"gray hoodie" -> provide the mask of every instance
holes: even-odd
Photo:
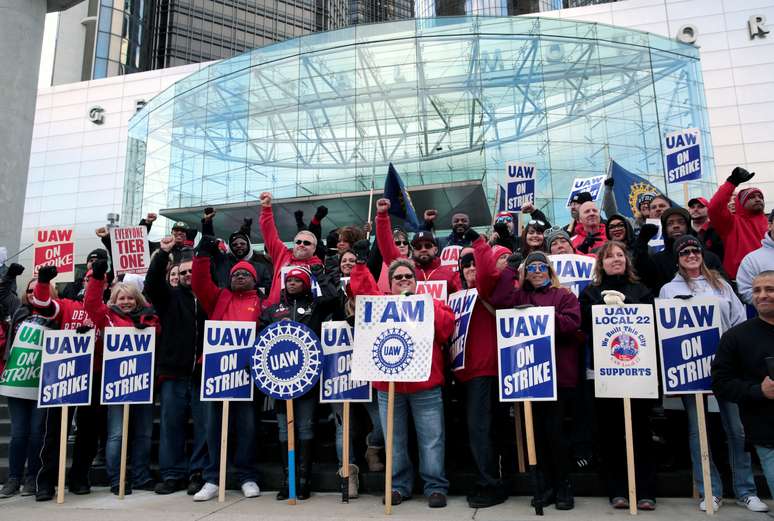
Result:
[[[690,287],[681,274],[677,273],[672,281],[663,286],[659,294],[659,298],[673,298],[678,295],[687,295],[711,297],[717,297],[719,301],[722,331],[726,331],[730,328],[747,320],[745,307],[734,293],[732,288],[726,281],[721,279],[722,285],[722,290],[717,290],[702,276],[692,279]]]
[[[764,271],[769,270],[774,270],[774,240],[768,232],[761,242],[762,246],[758,249],[751,252],[744,257],[739,267],[737,274],[737,288],[740,296],[745,303],[752,304],[752,282],[755,276]]]

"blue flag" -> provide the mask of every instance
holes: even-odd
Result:
[[[385,182],[384,192],[383,196],[390,201],[391,205],[389,212],[391,216],[404,220],[407,227],[412,231],[416,231],[420,229],[420,223],[409,194],[403,182],[394,166],[390,162],[387,176]]]
[[[613,192],[619,215],[620,214],[627,217],[634,218],[641,199],[645,194],[654,195],[663,195],[661,191],[650,182],[643,178],[626,170],[615,161],[611,159],[609,169],[609,174],[614,180]],[[670,202],[672,206],[680,206],[672,202],[670,198]]]

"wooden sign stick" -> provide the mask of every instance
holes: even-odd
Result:
[[[542,494],[536,468],[537,462],[533,423],[532,406],[530,401],[524,401],[524,416],[527,446],[528,461],[530,473],[533,481],[534,493],[535,498],[534,505],[536,515],[543,516]]]
[[[627,397],[622,399],[624,400],[624,409],[625,431],[627,465],[629,501],[630,505],[629,509],[631,515],[637,515],[637,501],[636,486],[635,467],[633,443],[632,415],[631,412],[631,399]]]
[[[391,515],[392,511],[392,476],[393,454],[393,435],[394,413],[394,399],[395,391],[394,382],[390,381],[388,384],[387,422],[387,428],[385,474],[385,493],[384,502],[386,515]]]
[[[68,428],[69,424],[68,419],[68,406],[64,405],[61,409],[60,433],[59,448],[58,474],[57,495],[56,503],[61,505],[64,501],[65,473],[67,451],[67,446]]]
[[[293,404],[293,400],[291,399],[286,401],[287,430],[288,436],[288,492],[288,504],[295,505],[297,501],[296,492],[296,476],[295,453],[294,413]]]
[[[220,450],[219,473],[218,502],[222,504],[225,500],[227,472],[228,436],[229,417],[230,401],[224,400],[222,407],[221,430]]]
[[[700,451],[704,490],[704,498],[707,515],[714,515],[714,509],[710,467],[709,449],[707,431],[705,420],[705,412],[703,395],[697,392],[695,395],[699,433]]]
[[[128,444],[128,432],[130,416],[130,404],[123,404],[123,411],[122,435],[121,444],[120,463],[119,478],[119,499],[124,499],[125,495],[126,479],[127,454]]]

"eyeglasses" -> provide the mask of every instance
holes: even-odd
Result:
[[[548,267],[546,264],[540,263],[531,263],[533,264],[528,265],[526,269],[527,273],[547,273],[548,271]]]
[[[250,273],[244,270],[238,270],[231,274],[231,278],[238,278],[236,277],[243,278],[251,278],[252,276]]]
[[[679,254],[680,257],[687,257],[693,255],[699,256],[703,253],[700,249],[696,248],[685,248],[680,251]]]
[[[613,224],[608,226],[608,229],[611,230],[619,229],[623,229],[626,227],[624,223],[620,222],[622,223]]]
[[[545,222],[541,220],[539,220],[533,219],[528,222],[528,226],[537,226],[545,228],[547,226]]]
[[[414,274],[410,273],[405,273],[407,274],[397,274],[393,275],[392,280],[397,281],[406,280],[410,280],[414,279]]]
[[[395,240],[394,242],[396,246],[409,246],[409,241],[405,240]]]
[[[180,275],[186,275],[193,272],[191,271],[193,270],[188,269],[190,270],[181,270],[177,273]]]
[[[298,239],[294,241],[296,245],[312,246],[313,244],[311,241]]]

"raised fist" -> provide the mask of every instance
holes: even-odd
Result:
[[[535,209],[534,204],[531,202],[526,202],[521,208],[521,212],[525,214],[531,214]]]
[[[98,237],[103,238],[108,236],[109,234],[107,227],[100,227],[95,230],[95,233]]]
[[[265,208],[270,208],[272,205],[272,194],[269,192],[261,192],[259,199],[260,197],[261,206]]]
[[[151,212],[146,215],[146,219],[145,219],[147,223],[152,223],[157,220],[157,214]]]
[[[25,268],[21,265],[17,263],[12,263],[8,268],[8,269],[7,273],[10,278],[14,278],[20,275],[24,272]]]
[[[641,242],[647,243],[657,235],[659,231],[659,227],[654,224],[646,223],[641,226],[638,238]]]
[[[167,253],[171,251],[175,244],[175,239],[170,236],[169,237],[165,237],[160,240],[159,245],[161,250]]]
[[[358,241],[353,244],[352,248],[352,252],[355,254],[357,263],[366,263],[368,259],[369,255],[370,247],[370,243],[367,239],[363,239]]]
[[[216,213],[216,210],[212,207],[208,207],[204,209],[203,219],[206,221],[209,221],[213,219]]]
[[[38,274],[38,281],[44,284],[48,283],[56,277],[58,273],[56,266],[44,266],[39,269]]]
[[[754,172],[749,172],[745,169],[741,167],[737,166],[733,170],[731,174],[726,180],[737,186],[742,183],[746,182],[752,179],[755,174]]]
[[[473,228],[469,228],[465,233],[463,238],[471,243],[475,242],[479,237],[480,236]]]
[[[377,200],[376,205],[377,209],[377,213],[382,214],[384,214],[388,212],[391,206],[389,199],[383,198]]]
[[[325,218],[328,214],[328,209],[325,205],[321,205],[317,207],[316,212],[314,216],[317,221],[320,221]]]
[[[92,263],[92,269],[91,267],[92,274],[92,278],[98,280],[102,280],[105,276],[108,270],[108,264],[107,260],[103,259],[98,259]]]
[[[611,175],[611,177],[607,177],[604,181],[604,185],[606,186],[613,187],[614,185],[614,179]]]
[[[429,209],[424,211],[424,215],[423,217],[425,221],[429,221],[432,222],[436,219],[438,214],[437,210],[433,209]]]

